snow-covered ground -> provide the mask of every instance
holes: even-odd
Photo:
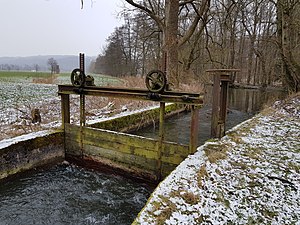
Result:
[[[22,82],[18,80],[6,80],[2,78],[0,82],[0,141],[6,139],[29,133],[57,128],[61,127],[61,105],[60,98],[57,93],[58,89],[56,84],[33,83],[30,81]],[[119,99],[100,97],[86,96],[86,106],[87,120],[95,120],[103,118],[107,118],[113,115],[119,114],[125,111],[133,111],[140,108],[146,108],[155,105],[151,102],[132,101],[124,99]],[[79,96],[72,96],[70,97],[71,111],[71,122],[75,123],[79,121],[79,107],[80,103]],[[41,123],[32,124],[31,110],[39,109],[41,116]]]
[[[275,103],[272,107],[265,110],[260,114],[229,131],[225,137],[218,141],[213,140],[198,148],[197,152],[186,159],[163,181],[159,185],[150,197],[148,202],[135,221],[134,224],[221,224],[300,224],[300,93],[294,97],[284,101]]]

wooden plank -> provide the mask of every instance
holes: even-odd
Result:
[[[161,169],[157,168],[157,149],[158,141],[133,135],[124,134],[116,132],[86,127],[82,127],[83,131],[82,140],[82,146],[83,152],[81,152],[81,148],[80,127],[75,125],[67,124],[66,127],[66,136],[65,134],[67,149],[67,154],[80,155],[88,157],[99,161],[107,159],[117,164],[121,164],[126,167],[135,167],[144,170],[151,170],[153,173],[159,169],[162,175],[169,173],[171,168],[174,169],[178,164],[184,160],[189,153],[189,146],[176,144],[171,142],[162,142],[162,151],[161,160],[162,164]]]
[[[82,154],[82,152],[80,150],[80,143],[76,141],[74,141],[70,139],[65,139],[65,151],[67,155],[70,154],[68,155],[81,156]]]
[[[161,173],[162,177],[166,177],[167,176],[175,169],[177,165],[165,163],[163,163],[162,166]]]
[[[91,145],[96,146],[101,148],[112,149],[117,152],[121,152],[129,154],[133,154],[146,157],[154,160],[157,156],[155,149],[156,149],[156,142],[157,141],[137,136],[107,131],[93,128],[83,127],[83,144]],[[76,142],[80,143],[81,139],[80,138],[80,127],[73,125],[68,125],[66,129],[66,140],[72,140]]]
[[[97,143],[96,143],[92,140],[83,139],[83,145],[90,145],[96,147],[103,148],[107,149],[112,150],[116,153],[114,154],[129,154],[133,155],[142,156],[145,158],[152,159],[157,159],[157,155],[156,152],[152,150],[148,150],[143,148],[139,148],[122,143],[107,141],[104,140]]]
[[[217,137],[217,130],[219,118],[220,97],[220,75],[216,74],[215,76],[214,74],[214,80],[212,98],[212,107],[211,126],[211,137],[213,138]]]
[[[132,166],[137,167],[142,169],[155,171],[156,167],[156,160],[146,158],[130,154],[116,154],[116,151],[110,149],[100,148],[95,146],[84,144],[84,155],[90,157],[97,159],[98,158],[103,158],[111,160],[112,162],[126,164],[129,168]]]
[[[170,155],[170,156],[174,154],[179,154],[183,156],[187,156],[189,153],[189,146],[181,144],[179,144],[171,142],[166,142],[166,140],[163,144],[163,155]]]
[[[175,154],[172,156],[162,156],[161,161],[163,162],[161,163],[166,163],[175,165],[176,166],[180,164],[180,163],[186,158],[181,155]]]
[[[67,123],[70,123],[70,100],[69,95],[62,94],[61,97],[61,108],[62,124],[63,128],[66,126],[63,126]]]
[[[111,142],[127,144],[127,145],[139,148],[145,148],[151,150],[151,149],[155,149],[156,145],[156,141],[152,139],[138,136],[129,134],[122,133],[111,131],[93,128],[85,127],[83,129],[83,133],[86,140],[91,139],[97,141],[95,140],[107,141]]]
[[[98,129],[93,128],[83,127],[83,143],[86,144],[100,147],[110,149],[115,149],[115,151],[134,154],[151,158],[156,158],[157,152],[156,154],[157,142],[158,141],[150,139],[133,135],[124,134],[115,132]],[[170,142],[163,142],[163,154],[167,157],[177,154],[181,156],[185,157],[189,154],[188,145],[182,145]],[[70,139],[74,141],[80,142],[80,127],[73,125],[68,125],[66,129],[66,139]]]

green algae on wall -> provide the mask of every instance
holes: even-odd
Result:
[[[112,131],[87,127],[79,127],[75,125],[67,124],[66,127],[66,156],[68,157],[87,158],[108,166],[119,168],[138,177],[144,178],[155,179],[156,174],[159,172],[164,176],[170,173],[189,153],[189,147],[185,145],[180,145],[168,142],[163,142],[161,160],[162,164],[161,168],[158,168],[158,162],[159,158],[158,151],[158,140]]]
[[[2,179],[20,172],[40,166],[49,164],[55,161],[62,161],[64,158],[64,148],[63,137],[64,135],[62,131],[58,131],[54,132],[38,132],[34,135],[24,135],[13,139],[0,142],[0,179]]]
[[[91,127],[96,128],[115,131],[124,132],[129,132],[149,125],[153,123],[154,122],[158,122],[159,118],[160,107],[157,108],[151,109],[149,110],[131,114],[124,116],[104,121],[90,125]],[[186,111],[186,107],[184,105],[180,104],[168,104],[165,108],[165,116],[168,117],[181,112]]]

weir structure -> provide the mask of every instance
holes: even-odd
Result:
[[[62,124],[64,131],[64,142],[66,158],[78,161],[95,164],[95,162],[102,168],[110,168],[116,171],[125,171],[127,175],[148,180],[158,181],[167,175],[182,161],[190,154],[195,153],[198,142],[199,120],[199,109],[203,103],[203,96],[199,93],[174,92],[165,90],[167,86],[166,78],[163,72],[156,70],[149,72],[146,78],[146,85],[148,89],[124,88],[106,87],[94,86],[92,77],[84,75],[84,55],[80,54],[79,60],[80,68],[73,70],[71,77],[72,85],[58,85],[58,93],[61,97],[62,119]],[[95,96],[134,99],[132,100],[154,101],[159,102],[159,139],[147,138],[115,131],[101,129],[86,125],[85,110],[85,97],[89,95]],[[190,129],[191,133],[189,145],[185,145],[166,141],[164,127],[166,103],[172,103],[184,105],[189,107],[191,111],[191,122]],[[80,123],[77,125],[70,123],[70,95],[80,95]],[[227,91],[219,91],[220,95],[227,94]],[[215,103],[218,108],[220,107],[220,103]],[[225,107],[222,112],[227,110]],[[90,80],[88,84],[86,79]],[[223,96],[221,99],[226,100]],[[216,82],[221,81],[216,79]]]

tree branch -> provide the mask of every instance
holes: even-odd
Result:
[[[183,6],[190,3],[192,3],[196,0],[186,0],[184,1],[179,3],[179,7]]]
[[[188,41],[195,31],[197,27],[199,20],[200,22],[201,16],[202,16],[206,14],[209,8],[210,2],[210,0],[205,0],[201,6],[199,12],[198,10],[194,4],[192,3],[191,4],[196,14],[195,18],[192,24],[186,33],[181,39],[178,44],[179,48],[181,46]],[[188,2],[193,2],[194,1],[190,1]],[[187,2],[189,1],[184,1]]]
[[[155,13],[155,12],[152,11],[148,8],[142,5],[137,3],[132,0],[125,0],[127,3],[143,11],[154,20],[157,24],[159,28],[159,29],[163,31],[164,30],[164,26],[161,20]]]

